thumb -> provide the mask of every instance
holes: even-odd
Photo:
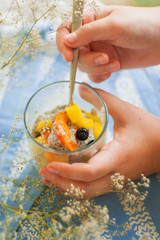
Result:
[[[73,48],[74,48],[86,45],[92,42],[92,41],[107,40],[114,39],[112,38],[116,36],[112,36],[114,31],[113,30],[113,24],[112,24],[110,15],[106,17],[86,24],[81,27],[76,31],[71,33],[64,36],[64,40],[67,45]]]
[[[131,104],[128,103],[111,94],[100,89],[95,89],[101,96],[104,100],[107,106],[109,114],[113,117],[114,120],[117,120],[123,122],[123,123],[126,122],[128,116],[131,111]]]
[[[100,89],[94,88],[95,91],[102,97],[106,104],[108,109],[109,114],[111,115],[114,120],[123,122],[124,124],[132,114],[132,110],[135,110],[135,106],[132,105],[126,102],[111,94]],[[92,104],[93,104],[94,99],[90,93],[90,91],[82,85],[79,88],[79,92],[81,97]],[[99,106],[98,102],[94,102],[94,104],[99,110]],[[84,82],[82,83],[92,88],[90,85]]]

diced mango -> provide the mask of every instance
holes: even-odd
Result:
[[[54,123],[55,123],[55,127],[54,131],[57,137],[63,146],[70,150],[71,151],[77,150],[78,149],[78,145],[73,139],[72,133],[70,131],[67,124],[68,118],[67,114],[64,112],[59,112],[56,116]]]
[[[37,127],[36,130],[38,132],[42,131],[41,130],[41,129],[46,128],[47,128],[51,129],[52,127],[52,121],[51,123],[50,119],[47,119],[39,122]]]
[[[78,104],[74,104],[70,106],[67,106],[65,109],[65,110],[71,122],[75,124],[78,128],[82,128],[83,127],[87,129],[93,128],[94,124],[92,119],[89,119],[84,117],[82,112]]]
[[[103,127],[100,123],[96,122],[94,123],[93,132],[95,139],[97,139],[101,133],[103,129]]]
[[[34,139],[41,144],[43,144],[44,140],[43,140],[42,136],[38,136],[38,137]]]
[[[93,114],[89,112],[85,112],[85,115],[89,118],[93,120],[95,122],[101,123],[100,117],[97,116],[97,114]]]
[[[92,119],[84,118],[84,119],[81,123],[77,123],[77,127],[80,128],[86,128],[87,130],[91,128],[93,128],[94,124],[93,120]]]
[[[43,131],[41,135],[35,138],[36,141],[43,145],[44,144],[48,144],[48,138],[50,134],[51,131],[49,130],[45,131],[47,130]]]
[[[49,152],[45,152],[44,156],[49,160],[47,161],[54,162],[52,161],[61,162],[69,163],[68,156],[69,155],[60,155]]]
[[[78,104],[74,104],[70,106],[67,106],[65,109],[65,110],[71,122],[75,124],[80,123],[84,121],[84,117],[82,112]]]

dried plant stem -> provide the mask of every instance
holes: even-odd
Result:
[[[31,47],[26,51],[12,60],[10,63],[12,63],[16,61],[20,58],[28,53],[31,49],[38,48],[47,47],[45,46],[47,45],[40,45],[35,47],[33,46]],[[47,46],[51,46],[48,44]],[[36,40],[36,39],[35,38],[35,40]]]
[[[39,211],[25,210],[24,210],[17,208],[11,206],[3,203],[0,201],[0,204],[5,210],[6,208],[11,209],[18,212],[32,213],[36,214],[47,215],[48,216],[53,214],[57,215],[56,214],[61,210],[57,209],[53,211],[49,212],[41,211],[43,212]],[[56,218],[55,220],[57,221]]]
[[[0,178],[3,178],[7,180],[12,182],[20,187],[22,186],[22,184],[17,182],[15,179],[13,179],[0,175]],[[26,193],[31,197],[34,202],[39,203],[36,199],[37,198],[35,198],[30,194],[28,190],[25,190]]]
[[[8,237],[8,228],[7,219],[6,221],[7,217],[6,208],[4,208],[4,212],[5,218],[6,230],[5,228],[7,239]]]
[[[7,20],[7,17],[11,10],[13,5],[13,1],[10,5],[10,6],[7,13],[6,12],[6,16],[0,21],[0,24],[4,22],[5,20],[6,18]]]
[[[53,7],[50,8],[43,14],[37,19],[36,19],[30,29],[27,34],[23,40],[20,45],[12,56],[7,62],[7,63],[4,64],[0,69],[1,71],[3,69],[11,63],[16,55],[19,51],[23,45],[30,34],[34,27],[40,19],[42,19],[52,8]]]
[[[1,155],[5,149],[9,146],[9,141],[10,141],[14,131],[13,132],[13,127],[11,131],[11,132],[8,138],[7,142],[4,147],[0,152]],[[15,126],[15,125],[14,124],[14,126]]]
[[[40,237],[41,235],[41,234],[34,226],[29,220],[27,217],[26,220],[31,226],[38,234]]]

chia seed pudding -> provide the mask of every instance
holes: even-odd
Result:
[[[79,105],[73,103],[73,106],[67,106],[65,105],[56,107],[56,108],[49,112],[46,112],[38,116],[34,124],[32,131],[32,135],[35,139],[37,141],[41,144],[49,148],[60,151],[65,152],[78,150],[88,145],[94,141],[100,134],[102,130],[102,126],[100,120],[100,119],[97,115],[95,108],[89,113],[84,111],[80,109]]]

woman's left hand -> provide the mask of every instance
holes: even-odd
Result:
[[[75,163],[71,164],[60,162],[53,162],[48,165],[41,168],[39,173],[43,176],[43,180],[46,185],[54,184],[60,191],[64,192],[71,187],[71,184],[85,191],[84,198],[88,198],[109,192],[111,188],[111,175],[117,172],[125,176],[126,179],[130,178],[132,180],[140,178],[142,173],[146,176],[160,171],[160,119],[141,109],[135,106],[123,101],[112,95],[101,90],[96,89],[106,102],[108,110],[114,121],[114,136],[112,141],[108,143],[94,156],[86,163]]]

